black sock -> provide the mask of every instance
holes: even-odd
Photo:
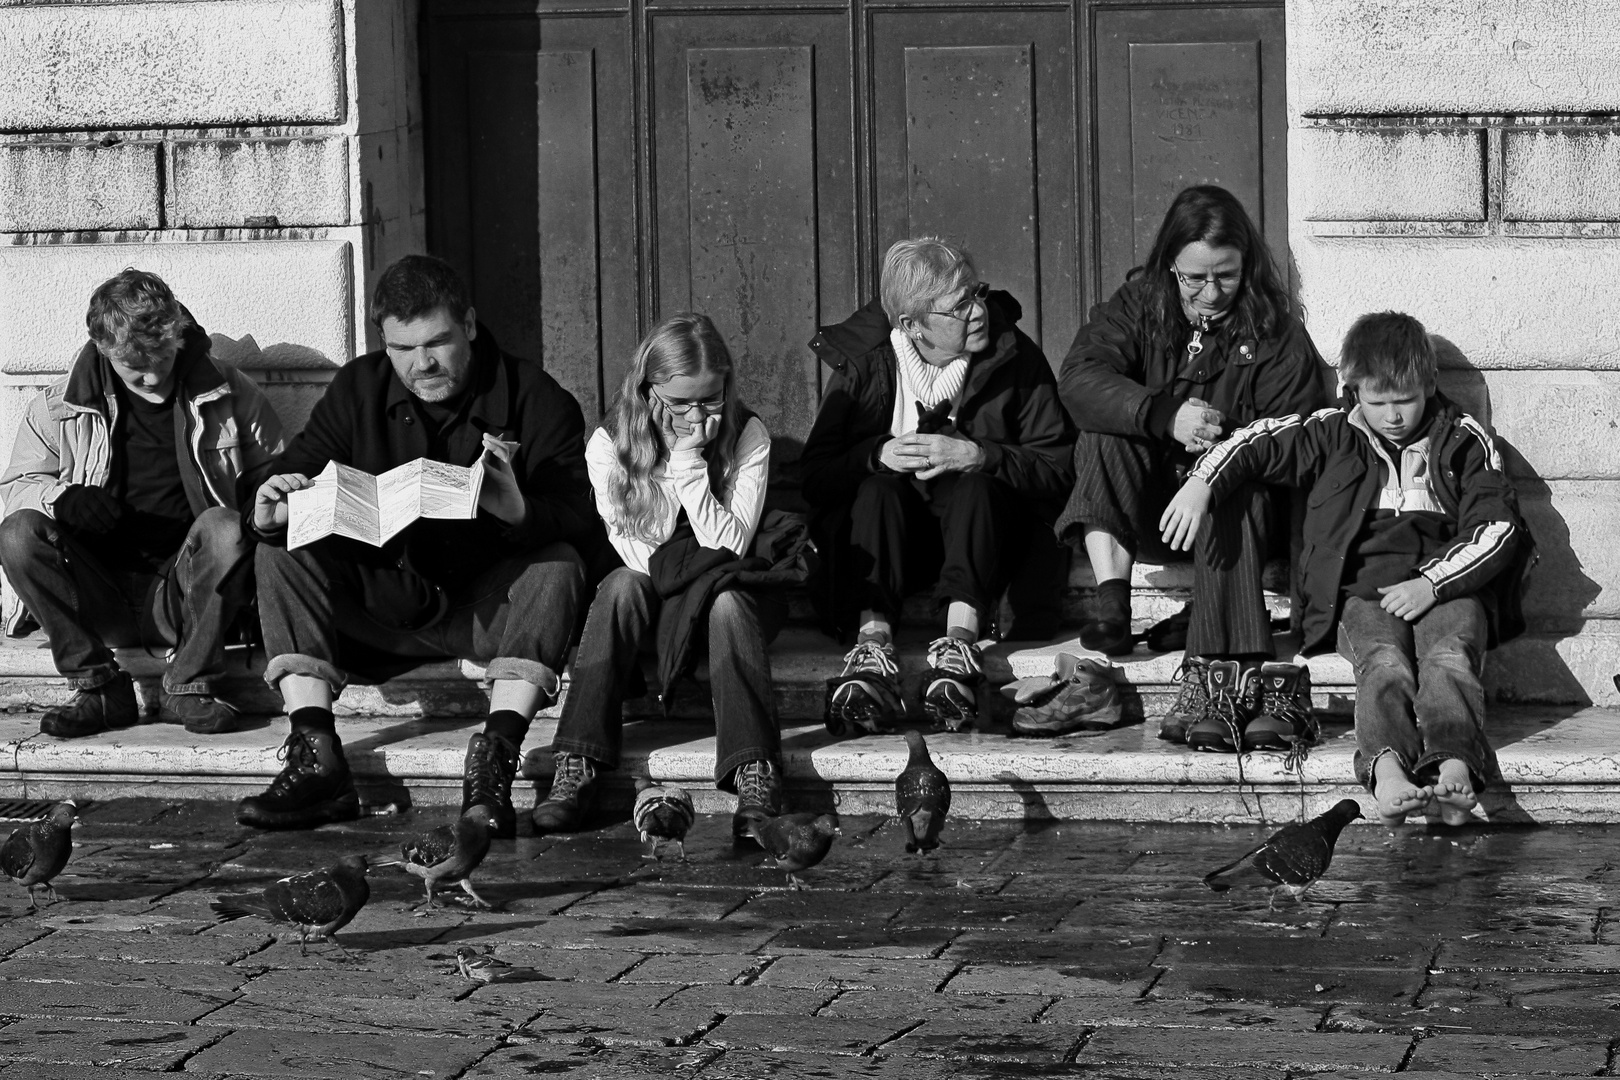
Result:
[[[301,732],[324,733],[336,737],[335,718],[331,709],[311,706],[292,710],[289,715],[293,732]]]
[[[1095,592],[1099,619],[1118,621],[1129,623],[1131,615],[1131,586],[1128,579],[1111,579],[1097,583]]]
[[[484,734],[499,736],[520,749],[529,729],[530,720],[514,710],[497,710],[490,713],[484,727]]]

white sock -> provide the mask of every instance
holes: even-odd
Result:
[[[873,638],[881,637],[883,643],[891,643],[893,638],[891,626],[887,619],[870,612],[863,612],[863,620],[858,633],[858,640],[869,640]]]
[[[958,601],[952,601],[949,605],[947,613],[947,633],[961,638],[965,633],[967,641],[977,641],[979,636],[979,618],[977,610],[974,605]]]

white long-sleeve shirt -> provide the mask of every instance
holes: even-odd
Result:
[[[674,531],[680,510],[684,509],[697,540],[704,548],[725,549],[746,557],[761,516],[766,492],[771,437],[758,417],[750,419],[738,441],[734,470],[719,498],[710,488],[707,463],[699,449],[676,451],[665,461],[655,465],[650,476],[662,496],[655,543],[625,534],[616,527],[613,507],[608,496],[609,481],[620,468],[608,430],[598,427],[587,444],[586,460],[597,508],[607,526],[610,541],[627,567],[648,574],[651,556]]]

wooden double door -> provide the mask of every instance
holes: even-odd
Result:
[[[1090,304],[1107,296],[1146,253],[1169,197],[1188,183],[1220,182],[1243,198],[1286,261],[1285,123],[1282,4],[1066,0],[1051,3],[720,0],[656,3],[638,0],[424,0],[421,26],[430,247],[467,274],[480,316],[509,351],[540,358],[595,418],[613,394],[642,333],[661,316],[687,308],[710,314],[737,356],[741,392],[774,433],[780,459],[793,461],[814,415],[823,374],[806,345],[820,324],[841,320],[875,294],[882,251],[903,236],[941,233],[966,243],[984,278],[1021,300],[1024,328],[1057,363]]]

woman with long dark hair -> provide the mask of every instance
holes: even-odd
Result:
[[[1134,649],[1129,583],[1133,562],[1143,555],[1160,562],[1178,557],[1160,541],[1159,519],[1197,455],[1238,428],[1262,418],[1311,412],[1328,404],[1323,362],[1291,304],[1281,275],[1258,229],[1235,196],[1218,186],[1183,189],[1166,213],[1147,260],[1108,301],[1094,309],[1063,362],[1059,380],[1062,399],[1080,432],[1075,450],[1076,484],[1057,526],[1059,536],[1088,554],[1098,583],[1094,612],[1081,628],[1082,644],[1114,656]],[[1239,685],[1215,688],[1229,698],[1245,701],[1252,721],[1265,710],[1254,671],[1275,653],[1260,580],[1273,519],[1270,490],[1252,484],[1230,500],[1196,547],[1194,599],[1190,612],[1149,629],[1148,645],[1162,652],[1186,645],[1181,694],[1161,725],[1160,737],[1210,751],[1284,747],[1293,736],[1271,719],[1255,728],[1254,745],[1234,746],[1231,726],[1210,714],[1210,662],[1239,660]],[[1212,558],[1217,537],[1220,552],[1242,552],[1240,558]]]

